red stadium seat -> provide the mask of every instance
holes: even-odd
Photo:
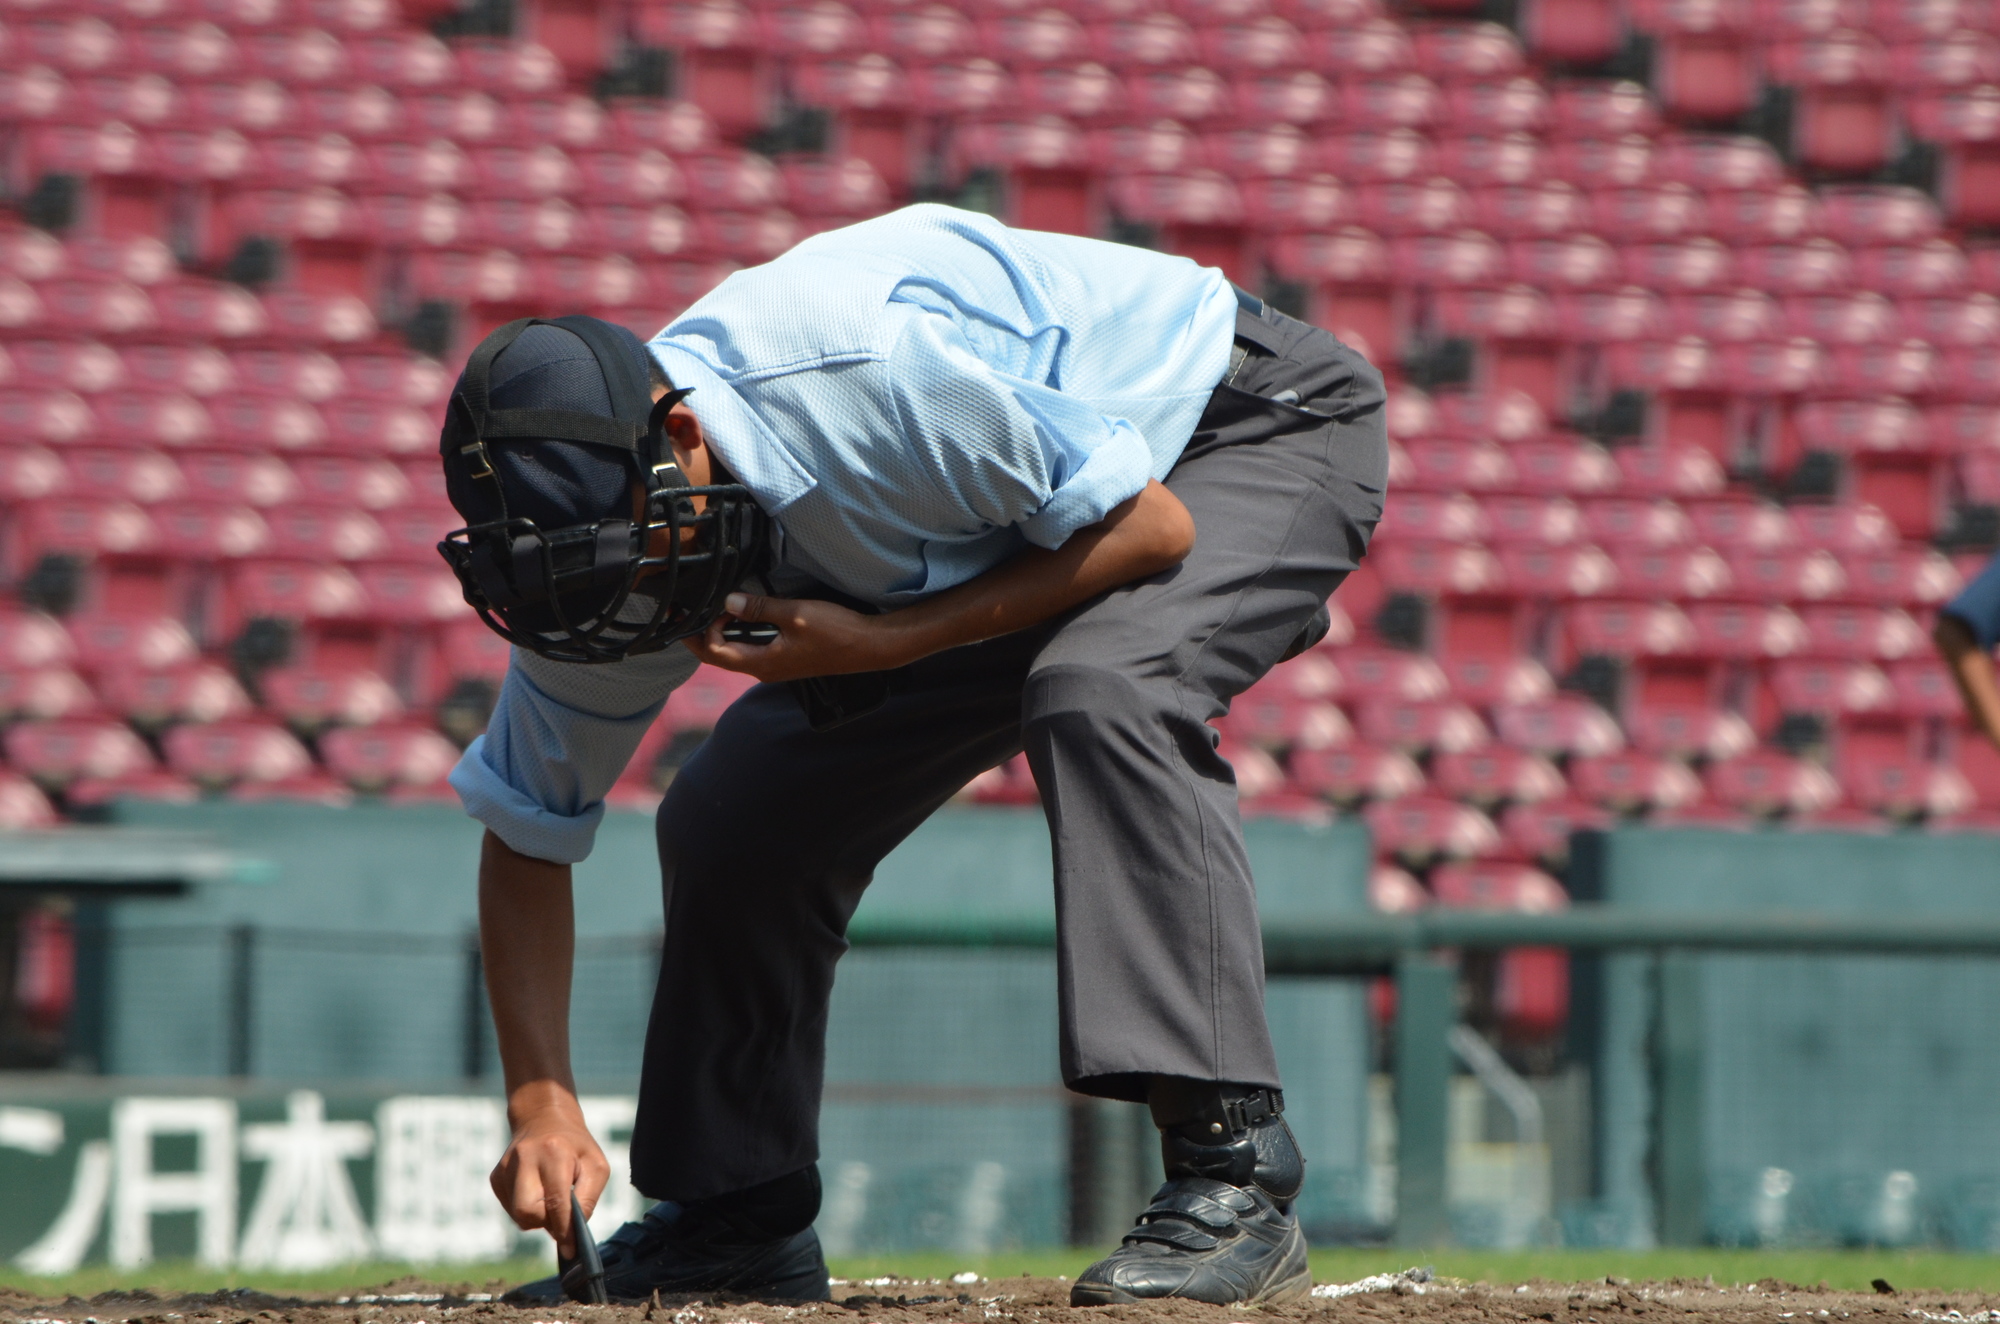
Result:
[[[1594,546],[1547,547],[1525,543],[1502,546],[1499,555],[1509,589],[1516,594],[1557,600],[1596,597],[1615,590],[1618,572],[1610,557]]]
[[[447,675],[453,678],[477,677],[497,680],[507,671],[511,655],[511,647],[481,621],[472,618],[469,612],[443,628],[440,646],[441,663]]]
[[[1590,757],[1615,752],[1625,744],[1622,733],[1610,714],[1588,700],[1567,696],[1560,696],[1539,702],[1500,706],[1494,712],[1495,729],[1500,741],[1509,746],[1548,755]]]
[[[1568,793],[1562,774],[1543,756],[1498,746],[1436,754],[1432,764],[1432,783],[1436,790],[1449,797],[1473,803],[1489,811],[1499,804],[1525,804],[1555,799]]]
[[[1562,1031],[1569,1015],[1569,953],[1561,948],[1511,948],[1499,953],[1494,982],[1494,1010],[1508,1033],[1519,1038],[1545,1039]]]
[[[1394,865],[1376,861],[1371,868],[1368,881],[1369,908],[1379,913],[1394,914],[1410,913],[1429,907],[1432,899],[1429,893],[1411,873]]]
[[[1291,778],[1298,786],[1335,803],[1346,805],[1366,801],[1383,801],[1416,794],[1424,788],[1424,774],[1407,754],[1357,743],[1328,749],[1294,752],[1289,761]]]
[[[1949,600],[1961,587],[1961,577],[1948,559],[1928,549],[1905,548],[1868,555],[1852,555],[1842,560],[1847,580],[1844,596],[1849,601],[1890,606],[1932,605]]]
[[[1371,552],[1378,571],[1389,589],[1440,596],[1472,595],[1492,590],[1503,581],[1499,561],[1481,547],[1449,542],[1395,538],[1380,542]]]
[[[1511,806],[1502,814],[1500,824],[1510,846],[1528,858],[1539,860],[1553,868],[1565,868],[1568,861],[1572,833],[1579,831],[1601,829],[1611,825],[1612,816],[1600,806],[1572,799]]]
[[[429,728],[394,726],[373,726],[365,729],[347,728],[328,732],[320,742],[329,772],[357,790],[376,794],[394,787],[428,786],[441,780],[457,762],[460,751],[440,734]]]
[[[219,637],[230,637],[246,621],[261,617],[305,622],[359,617],[367,610],[366,594],[352,574],[338,566],[310,562],[264,561],[237,566],[229,578],[224,612],[217,624]]]
[[[1657,601],[1582,602],[1564,609],[1563,629],[1568,649],[1572,656],[1597,655],[1628,658],[1686,654],[1698,637],[1688,617],[1670,603]]]
[[[1373,744],[1416,752],[1456,753],[1484,746],[1491,739],[1483,722],[1470,707],[1449,701],[1399,702],[1377,700],[1359,705],[1359,730],[1363,739]]]
[[[165,615],[122,612],[84,612],[71,616],[66,623],[75,645],[77,661],[87,671],[104,675],[125,668],[158,669],[174,667],[193,661],[199,653],[194,639],[179,621]]]
[[[1734,583],[1729,563],[1707,547],[1656,548],[1626,547],[1614,551],[1620,592],[1641,599],[1696,600],[1730,592]]]
[[[176,726],[165,735],[162,741],[169,769],[200,785],[213,789],[244,783],[277,783],[306,775],[313,767],[310,753],[284,728],[252,720]]]
[[[1319,749],[1343,744],[1352,739],[1352,728],[1344,712],[1331,703],[1300,701],[1258,684],[1236,698],[1226,716],[1218,720],[1219,726],[1234,738],[1252,746],[1269,749]]]
[[[1635,748],[1643,753],[1663,757],[1719,760],[1737,757],[1753,748],[1757,738],[1748,723],[1738,715],[1704,704],[1651,703],[1637,703],[1625,726]]]
[[[219,665],[203,660],[163,669],[115,668],[105,671],[98,684],[107,709],[144,731],[155,732],[179,723],[210,723],[247,717],[254,705],[234,676]]]
[[[1501,849],[1502,839],[1492,820],[1477,810],[1456,802],[1423,796],[1374,800],[1363,812],[1378,849],[1415,866],[1433,861],[1477,858],[1492,855]]]
[[[1726,808],[1759,816],[1807,813],[1832,807],[1840,799],[1840,788],[1831,775],[1817,765],[1774,752],[1755,752],[1713,764],[1706,774],[1706,783],[1715,801]]]
[[[67,448],[62,457],[73,488],[76,492],[119,496],[146,506],[173,502],[185,495],[185,481],[174,459],[160,452],[140,449],[117,450],[88,447]]]
[[[1569,769],[1570,783],[1578,797],[1623,813],[1678,808],[1699,800],[1703,793],[1700,781],[1680,761],[1640,752],[1628,751],[1573,760]]]
[[[114,721],[79,719],[19,723],[9,728],[1,738],[9,763],[44,788],[59,790],[83,778],[119,778],[152,770],[154,757],[129,727]]]
[[[1796,615],[1784,607],[1720,602],[1691,605],[1687,614],[1695,636],[1688,652],[1696,656],[1721,659],[1752,659],[1785,657],[1805,646],[1805,627]]]
[[[1491,861],[1441,864],[1431,875],[1430,888],[1439,905],[1459,909],[1502,910],[1526,913],[1550,913],[1568,909],[1569,895],[1557,880],[1541,870],[1528,865]]]
[[[1778,603],[1818,601],[1838,596],[1846,582],[1839,560],[1831,553],[1820,550],[1794,551],[1777,548],[1744,548],[1733,551],[1728,558],[1734,595],[1747,600]]]
[[[1543,665],[1531,659],[1511,654],[1472,653],[1464,655],[1449,654],[1441,659],[1454,698],[1478,707],[1534,702],[1551,697],[1555,684]]]
[[[1782,711],[1816,713],[1841,716],[1879,712],[1891,707],[1893,696],[1889,678],[1880,670],[1865,662],[1794,659],[1776,663],[1771,670],[1771,689]]]
[[[1887,669],[1892,690],[1889,706],[1897,715],[1914,718],[1955,718],[1962,712],[1962,702],[1955,683],[1942,664],[1930,657],[1919,656],[1908,660],[1891,663]]]
[[[1844,768],[1841,781],[1856,805],[1901,820],[1946,818],[1970,810],[1977,800],[1970,782],[1956,768],[1905,759],[1860,761]]]
[[[29,670],[0,670],[0,720],[44,720],[95,716],[97,700],[91,689],[75,672],[63,667],[46,667]]]
[[[1790,511],[1793,527],[1805,545],[1823,548],[1845,558],[1856,553],[1873,552],[1895,547],[1896,529],[1878,508],[1859,502],[1824,504],[1805,504],[1792,507]]]
[[[1486,497],[1479,502],[1478,532],[1461,535],[1470,537],[1488,533],[1496,542],[1548,547],[1576,542],[1584,532],[1581,512],[1573,502],[1560,496],[1497,495]],[[1446,496],[1442,500],[1455,503],[1469,500],[1462,496]],[[1412,494],[1404,503],[1420,499],[1418,494]]]
[[[1419,703],[1444,698],[1450,686],[1436,660],[1424,655],[1394,649],[1371,647],[1349,647],[1334,653],[1341,680],[1343,697],[1363,702],[1390,702]]]
[[[331,726],[372,726],[396,719],[402,715],[402,705],[393,688],[378,673],[360,669],[289,666],[269,670],[258,681],[267,708],[297,730],[309,735]]]
[[[1929,640],[1915,620],[1901,609],[1838,605],[1805,607],[1800,613],[1808,635],[1801,655],[1860,661],[1889,661],[1921,653],[1929,649]]]

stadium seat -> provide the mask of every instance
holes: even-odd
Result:
[[[1430,657],[1397,649],[1357,646],[1338,650],[1333,654],[1341,681],[1341,696],[1360,702],[1395,702],[1418,703],[1445,698],[1450,685],[1440,665]]]
[[[96,716],[97,697],[79,675],[64,667],[45,667],[29,670],[0,670],[0,720],[45,720]]]
[[[181,725],[169,730],[161,741],[169,769],[208,789],[218,789],[245,783],[279,783],[311,773],[313,766],[311,755],[299,741],[282,727],[255,720]]]
[[[1532,659],[1515,655],[1482,653],[1456,654],[1448,653],[1439,660],[1447,675],[1452,697],[1476,707],[1489,708],[1497,705],[1535,702],[1550,697],[1554,690],[1554,683],[1545,667]]]
[[[1396,748],[1411,752],[1458,753],[1484,746],[1491,739],[1484,723],[1473,710],[1462,704],[1448,701],[1402,702],[1379,700],[1359,704],[1358,730],[1363,739],[1377,746]]]
[[[1553,913],[1569,908],[1569,895],[1554,877],[1530,865],[1498,861],[1477,861],[1440,864],[1429,876],[1430,891],[1440,906],[1458,909],[1501,910],[1525,913]]]
[[[440,734],[428,728],[399,726],[372,726],[365,728],[350,727],[327,732],[319,743],[328,771],[358,791],[375,794],[397,787],[422,787],[438,783],[457,762],[460,751]]]
[[[1676,809],[1702,798],[1702,784],[1690,770],[1677,760],[1637,751],[1622,751],[1617,753],[1572,759],[1568,769],[1570,785],[1579,798],[1602,805],[1617,812],[1631,814],[1657,809]]]
[[[1624,747],[1624,736],[1612,716],[1592,702],[1566,695],[1538,702],[1497,706],[1494,712],[1495,731],[1502,744],[1555,757],[1588,757],[1612,753]]]
[[[392,686],[378,674],[364,669],[305,665],[279,667],[265,672],[257,681],[267,709],[302,734],[311,735],[332,726],[372,727],[402,716],[402,704]]]
[[[231,672],[211,661],[198,660],[162,669],[112,667],[100,677],[98,688],[105,707],[143,732],[155,734],[177,723],[208,723],[246,718],[255,705]]]
[[[1368,896],[1370,908],[1378,913],[1393,914],[1411,913],[1428,907],[1432,900],[1428,890],[1409,872],[1393,864],[1377,861],[1371,867],[1368,879]]]
[[[119,722],[87,718],[21,722],[9,727],[1,738],[9,763],[45,789],[57,792],[83,778],[103,779],[124,777],[150,770],[154,765],[153,755],[130,728]]]
[[[1712,764],[1704,778],[1713,801],[1724,808],[1761,817],[1805,813],[1827,809],[1839,801],[1841,794],[1837,781],[1823,768],[1774,751],[1756,751]]]
[[[1757,743],[1754,731],[1741,716],[1703,704],[1639,702],[1625,722],[1625,728],[1636,750],[1649,755],[1688,759],[1723,760],[1748,752]]]
[[[1470,806],[1427,796],[1408,796],[1391,799],[1376,799],[1362,811],[1378,849],[1416,868],[1435,861],[1476,858],[1492,855],[1502,847],[1502,838],[1490,818]]]
[[[1600,806],[1572,799],[1513,805],[1501,814],[1500,825],[1509,846],[1525,858],[1540,861],[1551,868],[1560,870],[1567,866],[1572,834],[1578,831],[1602,829],[1611,825],[1612,816]]]
[[[1965,776],[1954,768],[1915,760],[1859,760],[1843,768],[1840,782],[1856,805],[1897,820],[1945,819],[1971,809],[1976,801],[1974,790]]]
[[[1499,746],[1493,746],[1463,751],[1440,752],[1432,758],[1432,786],[1446,796],[1472,803],[1490,812],[1502,804],[1528,804],[1559,798],[1568,792],[1562,774],[1543,756]]]
[[[103,677],[124,669],[160,670],[193,662],[199,653],[196,642],[181,622],[165,615],[104,611],[79,613],[67,619],[68,632],[75,645],[76,662],[85,670]]]
[[[1340,805],[1389,800],[1415,794],[1425,787],[1424,775],[1413,760],[1403,752],[1355,743],[1322,750],[1295,751],[1288,760],[1291,780],[1302,789]]]
[[[1218,727],[1240,742],[1269,750],[1330,748],[1353,739],[1353,728],[1341,708],[1326,702],[1299,701],[1273,687],[1260,684],[1251,687],[1232,702],[1229,713],[1218,721]]]

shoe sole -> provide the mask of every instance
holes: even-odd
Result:
[[[1193,1298],[1163,1297],[1140,1297],[1108,1284],[1079,1284],[1072,1286],[1070,1301],[1071,1306],[1098,1306]],[[1313,1285],[1310,1270],[1303,1270],[1297,1274],[1271,1286],[1247,1300],[1228,1304],[1291,1303],[1308,1299]]]

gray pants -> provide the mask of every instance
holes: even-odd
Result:
[[[869,715],[816,732],[787,686],[759,685],[732,706],[673,783],[657,818],[666,902],[666,945],[648,1035],[631,1157],[635,1186],[654,1198],[694,1200],[763,1182],[816,1161],[828,1000],[847,925],[878,862],[972,777],[1026,749],[1053,839],[1062,1076],[1079,1093],[1141,1101],[1154,1073],[1269,1087],[1281,1083],[1264,1016],[1260,930],[1231,771],[1207,722],[1324,623],[1323,603],[1360,560],[1381,512],[1387,468],[1381,376],[1327,333],[1274,313],[1249,311],[1239,321],[1238,346],[1249,350],[1216,393],[1167,485],[1193,513],[1198,542],[1179,567],[1103,595],[1044,627],[936,655],[890,675],[889,699]]]

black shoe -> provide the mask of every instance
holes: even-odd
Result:
[[[1311,1286],[1306,1244],[1292,1203],[1303,1183],[1303,1160],[1282,1115],[1282,1097],[1275,1091],[1218,1091],[1210,1084],[1189,1109],[1186,1098],[1152,1099],[1156,1121],[1162,1121],[1162,1151],[1168,1178],[1117,1251],[1080,1274],[1070,1293],[1072,1305],[1102,1305],[1175,1297],[1220,1304],[1296,1301],[1308,1297]]]
[[[626,1223],[600,1244],[607,1294],[613,1302],[645,1302],[656,1291],[664,1295],[727,1293],[768,1302],[819,1301],[830,1299],[828,1273],[816,1233],[809,1225],[819,1209],[817,1173],[810,1169],[810,1204],[800,1204],[798,1195],[786,1191],[781,1205],[754,1203],[754,1197],[782,1184],[799,1182],[799,1173],[752,1191],[753,1202],[729,1196],[687,1204],[659,1202],[639,1221]],[[501,1298],[511,1304],[552,1305],[578,1299],[583,1286],[579,1267],[565,1263],[560,1274],[514,1288]],[[566,1290],[566,1280],[573,1278],[577,1293]]]

